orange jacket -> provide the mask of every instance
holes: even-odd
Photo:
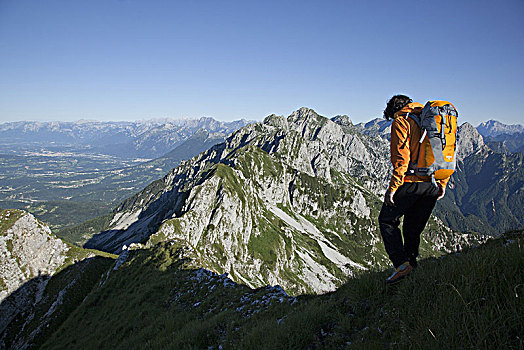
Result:
[[[424,182],[431,181],[431,177],[414,175],[405,175],[410,162],[415,162],[418,158],[420,145],[419,141],[421,136],[421,129],[412,118],[407,118],[407,113],[411,113],[420,114],[423,108],[422,104],[414,102],[407,105],[399,111],[395,113],[391,128],[391,140],[390,144],[391,160],[393,167],[393,171],[389,186],[389,191],[395,191],[405,182]],[[449,178],[437,181],[442,187],[446,187]]]

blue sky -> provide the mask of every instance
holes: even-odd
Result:
[[[173,118],[210,116],[220,120],[260,119],[272,113],[286,115],[305,105],[328,117],[346,113],[355,123],[381,116],[387,98],[396,93],[405,93],[422,102],[432,98],[450,100],[457,106],[461,119],[475,124],[492,118],[508,123],[524,123],[522,108],[524,93],[524,1],[329,1],[314,1],[142,0],[66,0],[0,0],[0,122],[20,120],[132,120],[165,117]]]

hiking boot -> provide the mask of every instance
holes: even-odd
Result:
[[[387,284],[391,284],[395,283],[399,281],[408,275],[413,269],[413,267],[407,261],[405,262],[395,269],[395,271],[386,281]]]
[[[410,256],[408,260],[409,260],[409,263],[413,269],[416,269],[418,265],[418,263],[416,259],[416,257],[412,256]]]

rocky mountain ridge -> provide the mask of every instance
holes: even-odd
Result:
[[[360,123],[355,125],[359,130],[361,132],[367,135],[381,137],[388,140],[390,139],[391,127],[391,122],[383,118],[376,118],[368,122]]]
[[[261,123],[248,125],[234,133],[224,142],[173,169],[164,179],[154,182],[143,191],[125,201],[115,210],[108,230],[94,236],[85,246],[118,253],[123,246],[137,241],[149,245],[172,239],[183,240],[195,249],[205,267],[220,273],[228,272],[234,280],[252,287],[278,284],[291,293],[313,292],[318,293],[333,290],[356,271],[388,264],[379,236],[376,220],[381,203],[377,196],[382,194],[389,175],[388,149],[381,138],[364,135],[351,125],[348,117],[323,118],[308,108],[302,108],[287,117],[271,115]],[[425,237],[426,252],[450,251],[469,242],[472,238],[452,232],[433,218]]]

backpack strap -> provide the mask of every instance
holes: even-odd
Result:
[[[409,113],[409,111],[406,115],[406,118],[410,118],[415,121],[415,122],[418,126],[423,132],[421,139],[420,138],[419,143],[422,143],[427,133],[426,129],[422,127],[422,121],[420,115],[418,115],[414,113]],[[416,169],[417,171],[416,166],[418,162],[418,158],[413,162],[409,162],[408,168],[405,174],[406,175],[415,175]]]
[[[425,129],[424,128],[423,133],[419,141],[420,145],[422,143],[424,139],[427,134],[427,130]]]
[[[418,114],[408,112],[405,117],[407,118],[405,119],[409,118],[413,119],[420,128],[421,126],[421,119],[420,115],[416,115]]]

